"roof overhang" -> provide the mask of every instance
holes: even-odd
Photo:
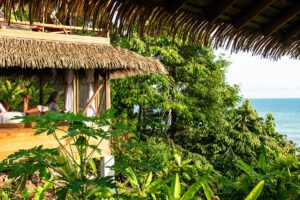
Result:
[[[104,0],[88,1],[68,0],[58,0],[52,5],[35,1],[31,2],[31,6],[36,9],[30,9],[30,15],[32,22],[36,19],[41,19],[45,13],[51,13],[54,9],[58,11],[60,20],[68,19],[68,16],[73,16],[73,19],[83,20],[86,22],[93,22],[93,26],[108,27],[121,34],[132,34],[136,26],[140,35],[149,34],[154,36],[165,33],[173,36],[175,35],[182,39],[192,43],[196,43],[217,48],[222,47],[230,49],[234,52],[239,51],[245,51],[268,58],[277,59],[283,56],[288,56],[299,59],[300,53],[300,1],[294,0],[212,0],[149,0],[145,1],[139,0]],[[28,1],[22,0],[17,1],[11,0],[5,10],[7,19],[10,18],[10,14],[14,9],[18,9],[22,10],[27,5]]]
[[[165,73],[165,68],[160,62],[152,58],[142,56],[132,52],[110,45],[109,38],[93,37],[89,36],[67,35],[58,34],[16,30],[6,29],[0,29],[0,68],[14,68],[16,67],[26,69],[83,69],[101,69],[110,70],[112,78],[120,78],[128,76],[142,75],[152,73]]]

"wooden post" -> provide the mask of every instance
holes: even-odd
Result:
[[[114,157],[112,156],[105,156],[107,157],[103,157],[101,161],[101,176],[103,177],[110,176],[114,176],[114,170],[110,169],[112,168],[110,167],[114,165]],[[111,108],[111,98],[110,81],[110,74],[109,70],[106,70],[105,73],[104,77],[105,87],[105,95],[102,96],[105,96],[105,109],[107,110]]]
[[[95,70],[94,77],[94,88],[97,88],[99,84],[99,71],[97,70]],[[99,111],[99,101],[100,95],[97,95],[95,99],[95,102],[96,116]]]
[[[98,96],[103,86],[103,80],[98,87],[94,94],[88,102],[83,111],[83,114],[85,114],[90,106],[91,106],[92,102],[95,100],[96,96]]]
[[[103,87],[102,91],[100,93],[99,99],[99,103],[97,115],[101,115],[102,113],[105,109],[105,88]]]
[[[74,73],[73,88],[74,95],[73,98],[74,96],[73,102],[74,100],[74,113],[78,113],[79,111],[79,75],[77,70],[75,70]]]
[[[105,73],[105,106],[106,110],[110,109],[111,107],[111,98],[110,83],[110,73],[108,69]]]

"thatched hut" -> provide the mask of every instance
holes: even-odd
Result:
[[[35,76],[40,79],[40,104],[43,105],[43,80],[49,78],[54,72],[56,77],[62,76],[65,83],[62,88],[65,88],[65,110],[69,112],[79,112],[79,100],[84,99],[84,106],[82,110],[86,115],[91,116],[100,114],[104,110],[110,108],[110,80],[131,76],[142,75],[152,73],[165,73],[164,66],[158,61],[111,45],[109,38],[87,36],[69,35],[65,35],[54,33],[49,33],[4,29],[0,29],[0,76],[8,76],[12,77],[23,76]],[[22,116],[26,113],[18,112],[5,112],[0,114],[0,159],[4,158],[11,153],[19,149],[31,148],[38,145],[43,145],[46,147],[56,147],[56,142],[45,135],[34,136],[34,131],[31,124],[23,124],[18,121],[12,119],[13,116]],[[104,141],[102,145],[103,156],[110,155],[109,141]],[[87,90],[83,94],[79,92],[83,80]]]

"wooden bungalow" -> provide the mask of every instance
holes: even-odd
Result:
[[[0,76],[14,77],[23,76],[34,76],[40,80],[40,104],[44,105],[43,96],[43,86],[44,80],[52,76],[63,78],[65,83],[61,88],[65,88],[65,111],[75,113],[79,111],[79,100],[83,95],[85,100],[82,110],[86,115],[91,116],[98,115],[104,110],[110,108],[110,80],[131,76],[142,75],[152,73],[166,73],[163,65],[158,61],[148,57],[144,57],[132,52],[110,45],[110,39],[106,37],[97,37],[65,34],[37,32],[11,29],[8,27],[4,29],[0,29]],[[45,135],[34,136],[35,130],[32,129],[33,124],[23,124],[17,120],[12,120],[12,117],[25,115],[25,113],[19,112],[5,112],[0,114],[0,159],[4,159],[8,155],[20,149],[25,149],[40,145],[50,148],[57,147],[56,141],[50,139]],[[111,155],[109,145],[109,141],[104,141],[101,146],[103,156],[107,156]],[[86,93],[80,94],[80,82],[84,81],[86,86]],[[50,24],[40,24],[39,27],[53,26],[52,28],[61,29]],[[74,27],[65,26],[64,29],[74,29]],[[13,25],[21,25],[17,23]]]

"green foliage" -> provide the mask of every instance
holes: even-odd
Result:
[[[214,173],[211,165],[204,158],[199,155],[193,154],[184,150],[179,147],[175,147],[167,141],[156,137],[146,139],[148,140],[144,142],[132,140],[128,142],[122,142],[119,140],[118,146],[114,146],[116,160],[117,162],[115,168],[117,174],[119,174],[117,179],[122,187],[125,194],[136,198],[139,194],[146,198],[152,198],[154,199],[168,194],[168,192],[173,191],[177,182],[172,178],[180,174],[181,178],[180,184],[181,188],[181,191],[187,191],[191,185],[192,185],[202,176],[206,176],[209,183],[213,185]],[[197,188],[193,196],[204,196],[205,194]],[[169,184],[168,190],[163,189]],[[151,183],[148,188],[146,183]],[[131,189],[126,190],[126,186]],[[201,185],[200,185],[200,187],[206,187]],[[169,195],[174,196],[173,193]]]
[[[134,170],[130,167],[129,167],[124,170],[123,174],[127,177],[126,181],[123,183],[119,183],[118,186],[118,191],[124,195],[132,198],[136,197],[137,198],[143,198],[147,199],[151,198],[156,199],[156,195],[160,195],[161,191],[165,184],[162,179],[157,178],[153,180],[153,174],[151,171],[146,173],[143,173],[143,175],[139,175],[133,171]]]
[[[246,200],[256,200],[259,196],[263,189],[264,183],[263,179],[262,181],[260,181],[250,193],[245,199]]]
[[[282,154],[276,155],[274,159],[268,159],[265,147],[263,145],[262,149],[261,154],[257,163],[256,166],[253,167],[240,160],[237,163],[237,167],[244,172],[237,180],[237,188],[243,191],[247,191],[252,186],[259,181],[264,180],[264,183],[261,183],[256,187],[259,188],[265,185],[265,189],[261,196],[266,199],[300,199],[299,184],[300,162],[296,155],[288,154]]]
[[[194,199],[195,197],[196,192],[202,187],[203,187],[205,194],[207,200],[211,200],[214,195],[209,187],[206,182],[206,178],[205,176],[199,177],[197,181],[191,185],[183,195],[181,195],[181,191],[182,192],[180,179],[178,173],[176,173],[173,178],[171,182],[171,186],[170,187],[166,186],[166,195],[167,193],[166,199],[171,200],[187,200]]]
[[[209,200],[213,199],[214,195],[213,191],[211,189],[207,183],[205,182],[203,183],[202,184],[202,185],[205,195],[207,199],[208,200]]]
[[[237,88],[229,86],[225,81],[225,73],[228,62],[221,58],[216,58],[209,49],[201,48],[194,46],[183,45],[179,42],[174,43],[172,39],[167,37],[159,38],[155,38],[146,37],[143,39],[134,38],[129,41],[120,39],[117,43],[123,47],[136,51],[145,55],[152,55],[164,63],[169,72],[169,76],[158,75],[154,75],[115,81],[113,88],[113,105],[122,115],[135,122],[139,133],[145,135],[159,134],[173,138],[178,137],[185,137],[199,135],[199,125],[202,126],[201,132],[205,130],[206,122],[216,123],[220,118],[219,111],[233,106],[238,98],[237,93]]]
[[[211,49],[202,47],[183,44],[179,41],[166,37],[153,38],[146,36],[142,38],[134,37],[130,40],[119,38],[115,39],[115,44],[147,56],[152,56],[160,60],[166,66],[169,75],[157,75],[157,74],[114,81],[112,93],[113,106],[117,111],[118,119],[129,124],[137,133],[136,141],[137,146],[131,148],[121,144],[123,151],[119,150],[116,153],[118,159],[127,161],[127,165],[134,166],[133,170],[138,172],[151,171],[139,165],[145,161],[155,162],[159,159],[159,164],[164,170],[162,174],[174,176],[174,172],[180,174],[184,183],[184,188],[196,181],[194,174],[198,176],[205,172],[214,171],[213,178],[208,178],[208,184],[214,187],[214,192],[223,199],[231,199],[244,198],[261,179],[265,180],[265,187],[263,197],[273,199],[277,197],[273,191],[277,191],[276,186],[269,183],[269,179],[264,179],[269,174],[271,165],[277,166],[278,155],[293,156],[299,152],[297,148],[276,131],[273,115],[269,114],[265,119],[259,116],[248,100],[241,102],[237,86],[231,86],[226,82],[225,75],[229,62],[222,57],[215,57]],[[185,168],[180,159],[187,156],[177,156],[177,152],[173,149],[170,154],[166,149],[161,149],[152,142],[153,138],[157,141],[164,139],[170,144],[181,152],[188,152],[194,156],[186,160]],[[243,187],[236,182],[237,178],[243,176],[240,167],[257,178],[247,181]],[[289,183],[289,176],[282,177],[283,181],[277,176],[273,181],[280,180],[281,192],[291,188],[295,189],[299,186],[282,186],[282,182]],[[157,154],[151,148],[162,154],[161,158],[157,158]],[[214,166],[207,171],[204,166]],[[156,169],[155,175],[162,170]],[[298,162],[299,158],[295,158],[294,162]],[[234,162],[240,163],[235,166]],[[197,170],[196,165],[201,167]],[[207,164],[202,163],[203,159]],[[211,193],[207,190],[207,194]]]
[[[32,122],[36,122],[36,135],[42,134],[46,134],[55,139],[59,145],[59,149],[45,149],[41,146],[26,150],[21,150],[11,155],[1,163],[0,170],[5,171],[9,170],[9,177],[18,183],[16,188],[19,193],[29,196],[34,196],[38,199],[43,199],[44,194],[47,189],[52,188],[55,192],[57,199],[96,199],[113,196],[108,189],[114,188],[113,177],[100,177],[95,171],[95,165],[91,160],[96,153],[101,154],[101,150],[99,146],[104,139],[109,139],[113,136],[117,136],[123,132],[124,127],[119,124],[113,124],[110,122],[113,115],[113,111],[109,111],[98,117],[85,117],[81,112],[80,114],[51,112],[41,116],[28,116],[24,118],[24,123]],[[29,193],[25,186],[29,177],[37,173],[47,182],[42,187],[38,187],[36,191]],[[62,142],[63,139],[70,141],[68,145],[64,145]],[[67,129],[62,128],[61,123],[63,122],[67,124]],[[99,143],[95,144],[90,140],[95,139]],[[63,135],[57,133],[63,131]]]
[[[10,198],[8,192],[7,192],[4,190],[0,190],[0,196],[2,200],[10,200]]]
[[[39,79],[34,78],[28,79],[23,79],[21,78],[17,80],[13,80],[12,78],[5,78],[1,77],[0,80],[0,100],[4,100],[6,102],[12,107],[11,109],[15,111],[21,111],[23,107],[23,99],[22,94],[26,94],[30,97],[29,106],[30,108],[35,107],[40,104],[39,100],[40,96],[40,92],[39,87]],[[49,80],[44,84],[43,88],[44,94],[44,98],[48,98],[52,92],[56,90],[55,84],[53,81]],[[62,106],[63,104],[63,99],[59,99],[58,105]]]
[[[1,80],[0,91],[1,97],[0,95],[0,100],[5,100],[9,105],[16,106],[17,109],[21,109],[21,105],[22,99],[20,95],[26,92],[26,89],[21,88],[22,83],[21,81],[13,82],[12,82],[8,80]]]

